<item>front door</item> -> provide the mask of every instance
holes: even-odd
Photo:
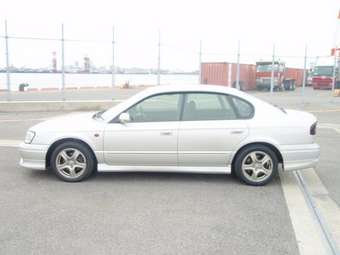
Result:
[[[130,115],[130,121],[125,123],[108,123],[105,131],[104,140],[104,153],[106,164],[114,166],[177,166],[177,148],[179,120],[180,114],[181,94],[160,94],[145,99],[125,111]]]

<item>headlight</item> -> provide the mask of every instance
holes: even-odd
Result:
[[[25,140],[24,141],[25,143],[30,144],[33,140],[35,136],[35,132],[31,131],[28,131],[26,134]]]

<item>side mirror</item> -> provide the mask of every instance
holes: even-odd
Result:
[[[130,117],[129,113],[125,112],[123,114],[122,112],[119,116],[119,121],[124,124],[125,123],[129,122],[131,120]]]

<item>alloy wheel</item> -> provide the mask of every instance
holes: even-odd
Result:
[[[73,148],[65,148],[58,153],[56,159],[56,167],[58,172],[62,175],[67,178],[76,178],[82,175],[83,173],[86,169],[87,165],[86,158],[82,152],[77,149]]]
[[[273,169],[273,161],[271,157],[266,152],[260,151],[253,151],[246,155],[242,161],[242,171],[245,177],[246,178],[250,181],[255,182],[261,182],[269,178],[272,173]]]

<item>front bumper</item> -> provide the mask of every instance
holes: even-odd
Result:
[[[315,167],[319,161],[320,149],[319,145],[315,143],[311,144],[295,145],[287,145],[281,146],[281,153],[283,158],[284,164],[284,170],[287,171],[294,170],[298,170]]]
[[[40,170],[44,170],[46,169],[46,165],[45,161],[46,155],[48,149],[48,145],[43,145],[31,144],[21,143],[19,147],[20,159],[20,166],[31,169]]]
[[[332,89],[332,85],[334,84],[331,83],[312,83],[313,88],[316,89]]]

